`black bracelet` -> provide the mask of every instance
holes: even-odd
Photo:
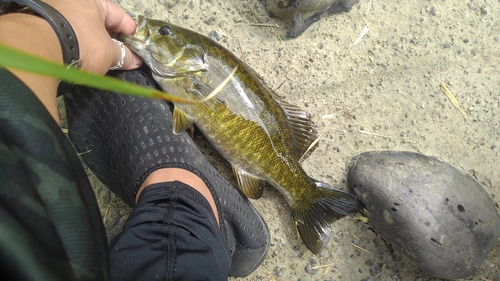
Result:
[[[64,16],[51,6],[39,0],[0,0],[0,3],[15,3],[22,6],[26,6],[43,18],[48,21],[54,30],[60,42],[63,55],[63,61],[65,64],[78,67],[79,55],[79,47],[76,35],[69,22],[65,18]]]

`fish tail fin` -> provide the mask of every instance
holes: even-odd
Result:
[[[308,208],[302,209],[292,208],[292,212],[297,228],[302,240],[308,249],[314,254],[318,254],[328,241],[331,234],[331,229],[330,224],[339,219],[351,213],[358,212],[366,206],[355,196],[342,190],[336,189],[324,183],[316,182],[318,196],[313,201]]]

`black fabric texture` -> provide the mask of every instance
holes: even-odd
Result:
[[[34,94],[16,77],[4,69],[0,69],[0,262],[2,269],[3,280],[109,280],[107,242],[98,206],[86,175],[72,146],[51,116]]]
[[[194,189],[180,182],[168,182],[150,185],[143,190],[137,204],[126,223],[122,232],[112,240],[110,247],[111,275],[114,280],[227,280],[231,261],[230,253],[225,238],[220,230],[211,210],[210,205],[202,195]]]

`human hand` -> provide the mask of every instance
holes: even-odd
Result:
[[[132,18],[117,4],[109,0],[44,0],[44,2],[50,5],[60,12],[70,23],[76,34],[78,41],[80,52],[80,62],[82,69],[88,71],[100,74],[104,74],[108,71],[110,67],[117,65],[121,58],[121,47],[111,38],[117,38],[118,34],[134,34],[136,25]],[[139,67],[142,63],[142,59],[136,54],[126,47],[125,48],[126,52],[125,61],[120,70],[130,70]]]

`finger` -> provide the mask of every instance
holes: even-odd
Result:
[[[113,64],[110,68],[110,70],[118,69],[121,70],[131,70],[139,67],[142,63],[142,59],[136,54],[131,51],[128,47],[124,46],[120,41],[110,40],[114,46],[113,45],[114,55]],[[123,45],[123,50],[121,49]]]
[[[125,47],[126,49],[126,56],[124,64],[122,68],[120,69],[125,70],[130,70],[135,69],[141,66],[143,62],[142,58],[133,52],[127,47]]]
[[[113,34],[117,34],[122,33],[127,34],[131,34],[135,33],[136,25],[135,21],[117,4],[113,2],[104,0],[103,3],[105,13],[105,26],[108,31]]]

